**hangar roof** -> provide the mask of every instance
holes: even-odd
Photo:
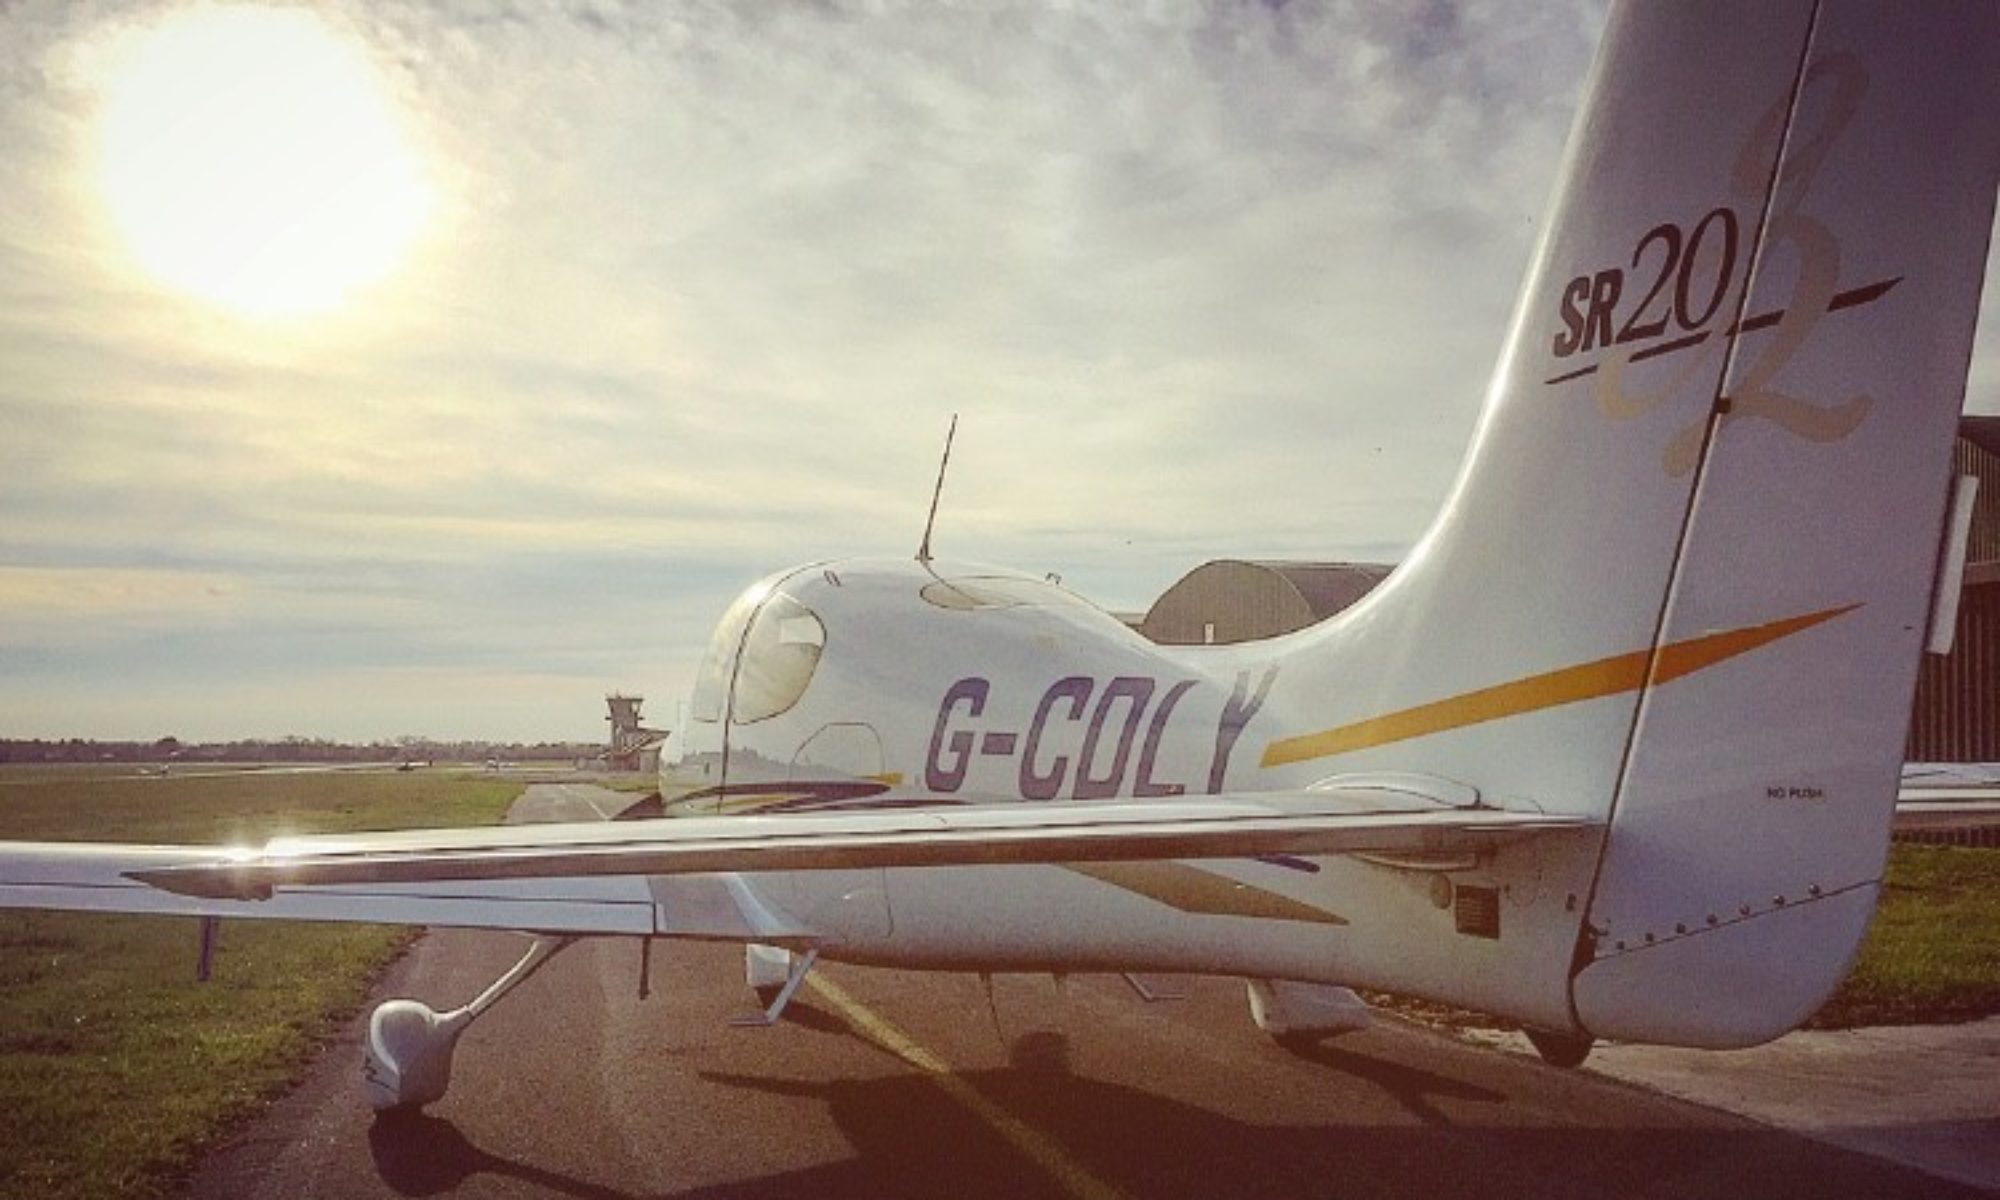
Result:
[[[1159,597],[1137,627],[1148,638],[1167,644],[1232,643],[1284,634],[1324,619],[1356,602],[1386,576],[1392,568],[1382,564],[1221,559],[1208,562],[1189,572]]]
[[[1307,562],[1268,560],[1255,560],[1249,565],[1278,573],[1290,582],[1311,610],[1315,620],[1324,619],[1352,605],[1390,573],[1391,566],[1383,564],[1337,562]]]

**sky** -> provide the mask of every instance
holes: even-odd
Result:
[[[0,737],[600,740],[607,691],[644,693],[651,723],[672,725],[713,622],[736,591],[781,566],[833,557],[914,554],[950,415],[961,418],[934,542],[938,556],[1047,572],[1111,610],[1142,610],[1181,574],[1215,556],[1394,561],[1417,540],[1452,481],[1529,258],[1604,13],[1598,0],[1449,3],[637,3],[319,4],[308,9],[28,0],[0,11]],[[2000,337],[1981,336],[1968,408],[2000,413]]]

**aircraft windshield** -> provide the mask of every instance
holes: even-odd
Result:
[[[697,675],[690,703],[690,719],[710,723],[720,720],[724,712],[730,681],[742,643],[745,626],[769,593],[769,584],[760,583],[747,590],[733,602],[716,627]]]

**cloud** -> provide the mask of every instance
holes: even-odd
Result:
[[[1450,482],[1490,372],[1603,16],[1599,4],[530,4],[317,8],[330,30],[367,48],[438,204],[400,271],[327,318],[263,324],[208,310],[136,274],[92,191],[94,109],[112,44],[162,17],[158,6],[39,2],[0,10],[0,507],[0,569],[162,582],[147,640],[97,616],[13,641],[0,725],[24,733],[140,733],[179,723],[130,699],[127,676],[234,734],[600,736],[602,690],[643,690],[667,713],[733,590],[780,564],[834,554],[911,554],[949,414],[964,414],[938,535],[941,554],[1053,571],[1109,607],[1140,608],[1178,575],[1211,555],[1393,558],[1416,539]],[[176,589],[214,573],[228,581],[226,613]],[[325,706],[272,700],[286,669]],[[1975,395],[1993,390],[2000,362],[1982,342]]]

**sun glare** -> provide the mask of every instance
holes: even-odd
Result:
[[[431,195],[365,53],[308,12],[246,7],[205,7],[180,12],[138,36],[107,74],[101,111],[99,177],[111,218],[144,270],[174,288],[253,317],[286,317],[327,311],[396,268],[431,208]]]

